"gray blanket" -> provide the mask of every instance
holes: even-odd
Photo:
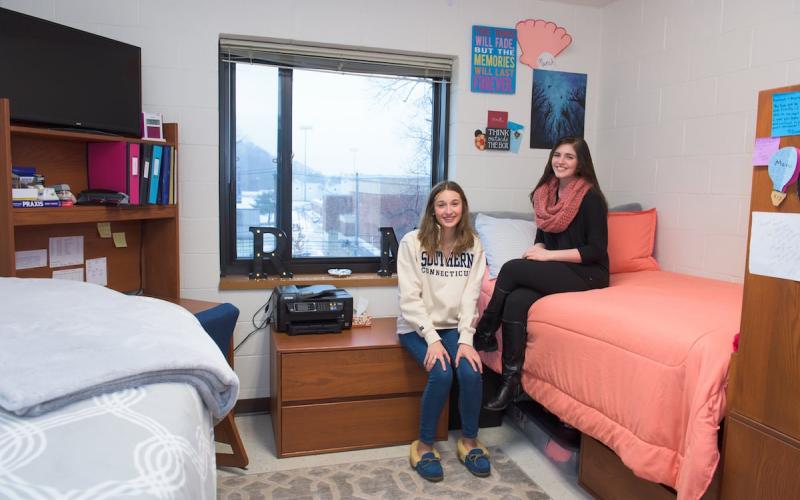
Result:
[[[192,314],[179,306],[158,299],[128,296],[97,285],[63,280],[0,278],[0,407],[19,416],[36,416],[71,403],[107,392],[153,383],[182,382],[194,386],[216,420],[222,417],[235,405],[240,383],[219,350]]]

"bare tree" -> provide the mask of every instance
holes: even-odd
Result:
[[[380,105],[399,100],[405,103],[410,102],[414,111],[413,119],[404,124],[405,130],[403,138],[411,141],[414,145],[404,170],[415,182],[407,185],[406,192],[412,198],[412,202],[403,208],[400,213],[394,215],[400,218],[407,218],[416,222],[425,202],[430,185],[421,185],[419,180],[430,177],[431,170],[433,125],[430,112],[433,108],[433,86],[430,81],[419,79],[386,79],[376,80],[374,100]]]

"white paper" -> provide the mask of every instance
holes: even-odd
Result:
[[[356,316],[360,316],[365,314],[370,301],[366,298],[361,296],[356,296],[355,299],[354,311]]]
[[[71,237],[53,237],[49,238],[50,267],[52,268],[73,265],[82,265],[84,261],[84,236],[73,236]]]
[[[57,279],[79,281],[84,281],[84,268],[73,268],[75,269],[58,270],[54,270],[52,277],[53,279]]]
[[[786,213],[752,212],[749,264],[749,273],[779,278],[800,281],[800,214]]]
[[[86,260],[86,282],[92,283],[104,286],[107,286],[107,260],[106,256],[101,258],[89,259]]]
[[[24,269],[28,269],[47,266],[47,249],[39,249],[35,250],[19,251],[15,252],[15,266],[17,270]]]

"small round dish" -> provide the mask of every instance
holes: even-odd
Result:
[[[349,269],[340,268],[342,269],[333,268],[335,269],[329,269],[327,270],[328,274],[333,276],[340,277],[344,277],[348,276],[352,274],[352,271]]]

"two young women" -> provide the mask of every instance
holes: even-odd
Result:
[[[411,445],[410,464],[425,480],[438,481],[444,477],[439,455],[433,447],[435,427],[443,405],[448,397],[454,371],[459,383],[459,407],[462,423],[462,435],[457,444],[459,460],[476,476],[487,476],[490,472],[489,452],[477,439],[482,392],[482,364],[475,347],[488,351],[497,349],[495,332],[502,325],[502,385],[494,400],[486,405],[489,410],[503,410],[518,394],[527,335],[526,331],[528,310],[535,301],[547,294],[594,289],[608,286],[607,226],[607,205],[598,183],[588,146],[582,138],[567,137],[558,141],[551,151],[544,173],[531,194],[537,228],[535,242],[521,257],[505,264],[498,275],[493,295],[477,326],[472,326],[477,315],[476,304],[485,268],[483,249],[469,222],[468,204],[462,188],[450,180],[437,184],[431,192],[419,229],[409,233],[401,240],[398,258],[398,277],[400,293],[400,313],[397,324],[400,342],[430,374],[422,399],[419,439]]]

